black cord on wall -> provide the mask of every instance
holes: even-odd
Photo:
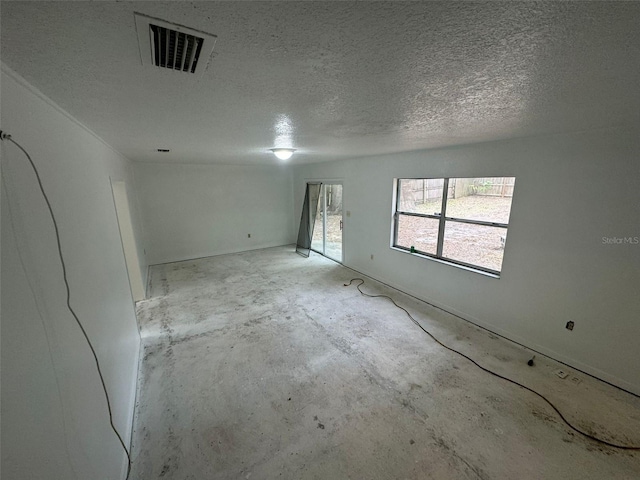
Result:
[[[67,275],[67,269],[63,254],[62,249],[58,225],[49,199],[45,191],[38,171],[32,159],[26,150],[8,134],[0,130],[0,140],[8,140],[19,148],[27,158],[38,182],[38,186],[47,206],[54,228],[58,252],[63,274],[63,279],[66,290],[66,305],[75,320],[85,339],[92,353],[107,405],[110,425],[118,440],[126,454],[128,462],[126,480],[129,478],[132,464],[130,453],[114,424],[113,416],[110,399],[98,357],[94,347],[81,321],[71,305],[70,300],[71,293]]]
[[[425,328],[410,314],[408,310],[396,303],[392,297],[385,295],[376,295],[368,294],[362,291],[361,286],[366,282],[361,278],[352,278],[348,284],[344,284],[344,286],[350,286],[356,280],[361,282],[356,286],[361,295],[373,298],[385,298],[391,301],[394,305],[405,313],[413,323],[438,344],[444,348],[464,358],[483,371],[515,385],[532,393],[544,400],[558,415],[566,425],[579,434],[594,441],[608,446],[613,448],[627,450],[640,450],[640,446],[631,446],[615,444],[596,437],[578,428],[568,421],[556,406],[548,399],[543,395],[535,390],[507,377],[499,374],[481,365],[471,358],[463,353],[455,349],[444,344]]]

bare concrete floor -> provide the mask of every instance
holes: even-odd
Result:
[[[304,260],[290,246],[157,266],[151,269],[151,299],[139,304],[138,313],[144,342],[134,436],[132,479],[435,479],[640,479],[640,453],[611,449],[574,434],[543,401],[528,392],[485,373],[462,358],[436,345],[387,300],[361,297],[355,288],[342,285],[357,274],[316,254]],[[535,367],[526,366],[531,354],[523,348],[368,279],[364,287],[367,292],[390,294],[439,339],[504,375],[520,381],[546,395],[577,425],[606,439],[640,445],[640,399],[538,355]],[[570,378],[562,380],[552,373],[560,367],[570,372]]]

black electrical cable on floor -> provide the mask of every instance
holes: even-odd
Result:
[[[83,335],[92,353],[105,397],[108,411],[110,425],[126,454],[128,462],[126,480],[129,478],[132,464],[130,453],[114,424],[110,399],[98,357],[94,347],[83,325],[78,316],[72,307],[70,301],[71,292],[67,276],[67,269],[62,250],[58,225],[49,199],[44,189],[39,172],[28,152],[7,133],[0,131],[0,140],[7,140],[11,142],[21,150],[27,158],[36,177],[40,191],[46,203],[54,228],[58,253],[62,269],[64,283],[66,288],[66,306],[71,313]]]
[[[628,446],[615,444],[601,439],[581,430],[568,421],[556,406],[548,399],[543,395],[535,390],[507,377],[499,374],[481,365],[471,358],[463,353],[455,349],[444,344],[425,328],[410,314],[408,310],[396,303],[393,298],[387,295],[374,295],[363,292],[360,287],[366,282],[361,278],[352,278],[348,284],[344,284],[344,286],[349,286],[356,280],[361,282],[356,286],[361,295],[373,298],[385,298],[391,301],[396,307],[405,312],[412,322],[438,344],[444,348],[463,357],[485,372],[511,383],[536,395],[546,402],[558,415],[568,427],[583,436],[597,442],[614,448],[626,450],[640,450],[640,446]]]

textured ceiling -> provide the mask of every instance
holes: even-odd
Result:
[[[2,61],[132,160],[168,162],[277,163],[267,148],[291,145],[299,150],[289,162],[311,162],[539,134],[592,129],[640,122],[640,2],[319,2],[311,1],[267,2],[15,2],[1,1]],[[141,65],[134,20],[135,11],[218,35],[214,57],[200,77]],[[157,153],[156,148],[171,148],[168,154]]]

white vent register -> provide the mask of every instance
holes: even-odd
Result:
[[[195,74],[204,71],[207,61],[212,56],[217,36],[141,14],[134,13],[141,58],[143,65],[151,65],[172,70]]]

